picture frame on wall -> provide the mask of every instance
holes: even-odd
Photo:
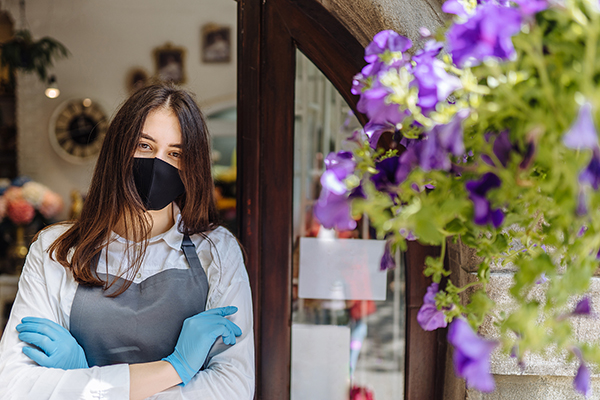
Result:
[[[126,81],[126,85],[128,92],[132,93],[145,86],[149,78],[148,74],[145,69],[138,67],[129,70],[127,74]]]
[[[201,48],[202,60],[205,63],[227,63],[231,62],[231,27],[213,24],[206,24],[201,31],[201,36],[202,50]]]
[[[185,56],[186,52],[185,48],[173,46],[170,42],[159,48],[154,49],[154,55],[156,67],[156,76],[161,80],[168,82],[172,82],[178,84],[186,83],[185,64]]]

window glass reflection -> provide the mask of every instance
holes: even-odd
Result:
[[[294,175],[293,212],[293,286],[291,399],[367,399],[369,393],[377,400],[402,399],[404,378],[404,277],[401,254],[396,255],[398,268],[384,272],[379,271],[379,260],[383,251],[383,241],[375,240],[365,216],[358,222],[355,230],[347,232],[326,229],[314,218],[312,210],[321,188],[320,177],[324,170],[323,160],[329,152],[345,149],[344,139],[360,126],[343,99],[327,79],[302,53],[298,52],[296,74]]]

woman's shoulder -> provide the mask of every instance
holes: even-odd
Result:
[[[45,250],[60,237],[64,233],[72,226],[73,223],[63,222],[61,223],[57,223],[47,226],[37,233],[35,241],[39,243]]]

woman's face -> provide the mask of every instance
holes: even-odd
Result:
[[[181,131],[178,119],[174,113],[169,109],[159,108],[149,113],[143,126],[139,143],[138,143],[134,157],[141,158],[158,158],[180,169],[180,160],[182,152],[182,146],[181,142],[182,138]]]

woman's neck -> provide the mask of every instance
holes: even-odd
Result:
[[[149,238],[159,235],[169,230],[175,223],[174,219],[173,206],[171,202],[168,206],[161,210],[151,211],[147,211],[146,214],[150,223],[152,227],[149,236]]]
[[[175,221],[174,216],[173,205],[172,203],[163,209],[159,210],[146,211],[145,215],[149,224],[151,227],[148,237],[144,239],[149,239],[168,231],[174,225]],[[126,232],[122,220],[114,229],[115,233],[128,240],[134,240],[132,236],[133,232],[132,231]]]

